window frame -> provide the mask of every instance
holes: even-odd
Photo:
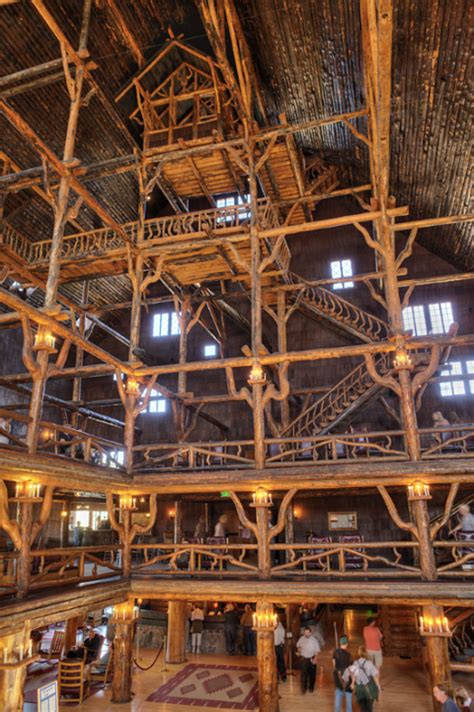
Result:
[[[352,258],[346,258],[344,259],[330,260],[330,270],[332,279],[340,279],[353,276]],[[333,290],[340,290],[349,289],[354,287],[354,281],[344,281],[342,282],[338,282],[332,283]]]

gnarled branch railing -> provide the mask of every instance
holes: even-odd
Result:
[[[415,565],[401,562],[403,557],[399,550],[405,550],[413,561],[414,551],[418,546],[418,542],[392,541],[386,542],[361,542],[353,543],[331,542],[315,542],[303,544],[273,544],[270,548],[271,552],[284,552],[289,555],[287,563],[274,565],[271,570],[272,575],[308,576],[308,574],[320,576],[381,577],[405,576],[421,577],[421,569]],[[393,558],[389,558],[384,552],[391,553]],[[314,565],[314,570],[309,569],[309,565]]]
[[[92,464],[118,468],[124,467],[116,457],[116,452],[124,447],[122,443],[106,439],[69,426],[47,421],[39,421],[40,433],[38,444],[38,451],[84,461]],[[26,433],[19,435],[12,432],[16,427],[21,429],[26,427],[30,421],[29,416],[3,409],[0,409],[0,418],[2,423],[0,427],[0,447],[8,447],[27,450]]]
[[[217,574],[221,576],[233,576],[241,574],[258,574],[258,567],[245,561],[245,557],[258,549],[257,544],[193,544],[189,543],[175,544],[163,544],[157,543],[132,545],[132,561],[138,557],[141,561],[132,564],[132,574],[143,573],[147,575],[168,576],[172,575]]]
[[[254,442],[250,440],[242,441],[226,441],[191,443],[162,443],[134,446],[134,453],[140,453],[143,459],[135,464],[136,471],[152,468],[205,469],[232,467],[238,466],[247,467],[254,466],[254,458],[253,454]]]
[[[122,567],[115,564],[117,554],[122,548],[118,545],[111,545],[107,546],[74,547],[32,550],[30,558],[32,567],[32,572],[30,583],[30,589],[47,587],[65,583],[69,584],[82,582],[93,581],[120,576],[122,572]],[[34,572],[37,563],[37,573]]]
[[[389,332],[388,324],[381,319],[346,300],[334,291],[318,286],[309,286],[295,294],[292,299],[303,300],[328,317],[342,324],[350,327],[371,341],[380,341],[388,338]],[[290,283],[297,283],[303,281],[297,274],[289,273]]]
[[[201,237],[212,235],[233,233],[237,230],[247,232],[250,224],[250,204],[243,204],[180,214],[147,220],[144,224],[143,238],[140,242],[143,246],[157,244],[166,239],[180,236]],[[125,247],[123,239],[117,231],[109,228],[103,228],[95,230],[64,236],[61,258],[66,260],[101,254],[115,249],[123,251]],[[279,227],[278,215],[271,202],[267,198],[259,200],[257,208],[258,222],[262,229]],[[36,266],[49,261],[51,246],[51,240],[44,240],[33,243],[29,261]],[[123,229],[133,243],[139,244],[139,222],[135,221],[122,225]]]

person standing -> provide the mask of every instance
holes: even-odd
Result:
[[[224,514],[219,517],[218,521],[215,526],[214,533],[214,537],[219,538],[226,538],[226,526],[228,519],[226,514]]]
[[[459,518],[460,520],[458,525],[452,529],[449,533],[452,534],[457,531],[468,532],[474,532],[474,514],[471,513],[469,504],[464,504],[459,507]]]
[[[202,635],[204,616],[204,611],[198,606],[194,604],[191,616],[191,624],[192,646],[192,652],[197,654],[201,654],[201,645]]]
[[[279,619],[274,631],[274,639],[275,649],[277,668],[279,680],[285,682],[287,678],[287,672],[285,658],[285,639],[286,631]]]
[[[367,624],[363,630],[363,634],[365,645],[369,658],[380,671],[382,665],[383,659],[381,646],[381,642],[383,638],[383,634],[376,624],[376,619],[370,616],[367,620]]]
[[[253,612],[250,604],[245,604],[244,613],[240,619],[240,623],[243,629],[244,654],[248,656],[256,656],[256,635],[253,629]]]
[[[224,610],[224,629],[226,644],[226,650],[228,655],[235,655],[236,649],[237,630],[239,622],[239,614],[232,603],[228,603]]]
[[[317,656],[320,651],[320,646],[309,627],[305,627],[303,635],[299,639],[296,644],[297,652],[301,657],[301,690],[304,695],[307,691],[314,692],[317,669]]]
[[[197,523],[194,531],[193,538],[198,539],[202,541],[206,536],[206,519],[204,515],[201,515]]]
[[[372,712],[374,702],[378,699],[380,691],[379,672],[374,663],[369,659],[368,652],[364,646],[360,646],[358,650],[358,659],[353,663],[349,669],[351,677],[351,684],[361,712]]]
[[[459,712],[459,709],[457,705],[454,701],[448,694],[446,686],[441,684],[437,684],[433,689],[433,694],[436,700],[441,703],[442,708],[442,712]]]
[[[348,650],[348,636],[342,635],[339,642],[339,647],[335,649],[333,656],[335,691],[335,704],[334,708],[335,712],[341,712],[342,702],[344,698],[346,702],[346,712],[352,712],[352,692],[351,679],[349,669],[352,664],[352,657]]]

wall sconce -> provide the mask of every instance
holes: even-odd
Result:
[[[128,377],[126,383],[125,388],[126,395],[138,397],[141,395],[141,385],[140,381],[133,377]]]
[[[301,516],[301,508],[297,506],[296,505],[293,509],[293,515],[294,519],[299,519]]]
[[[429,485],[424,483],[420,481],[417,481],[412,484],[408,486],[408,500],[411,501],[429,500],[432,499],[430,491]]]
[[[410,356],[409,352],[404,348],[397,348],[395,352],[395,357],[393,363],[394,368],[396,371],[405,370],[413,370],[413,363]]]
[[[419,618],[419,632],[421,636],[446,637],[451,637],[452,634],[449,628],[449,622],[446,616],[432,618],[434,617],[425,616],[421,615]]]
[[[168,508],[168,515],[170,518],[174,518],[176,515],[176,510],[174,508],[170,508],[169,510]]]
[[[25,502],[40,502],[42,498],[41,495],[41,489],[42,485],[34,483],[30,481],[24,481],[26,482],[17,483],[15,487],[15,497],[10,501]]]
[[[256,507],[271,507],[273,504],[272,500],[272,496],[264,487],[260,487],[252,494],[253,502],[251,506]]]
[[[120,494],[119,497],[119,509],[125,511],[133,511],[137,509],[136,504],[136,497],[134,497],[130,494]]]
[[[54,335],[47,328],[43,326],[39,326],[37,332],[35,336],[33,348],[34,351],[45,351],[51,354],[56,352],[55,345],[56,339]]]
[[[69,514],[67,510],[63,510],[62,509],[60,517],[65,518],[69,516]]]
[[[55,431],[51,429],[47,428],[43,428],[40,433],[41,437],[42,440],[46,443],[54,439]]]
[[[19,663],[30,663],[32,656],[32,641],[30,640],[27,646],[22,644],[21,644],[14,650],[3,648],[1,654],[1,662],[2,664],[14,667]],[[35,659],[40,657],[35,655]]]
[[[253,629],[256,631],[273,631],[276,626],[278,622],[278,618],[277,614],[273,613],[262,613],[255,612],[253,615]]]
[[[112,622],[116,623],[119,622],[132,622],[138,619],[139,615],[139,607],[135,605],[133,601],[127,601],[120,604],[115,604],[113,611]]]
[[[266,375],[262,367],[258,362],[254,362],[251,369],[248,379],[248,382],[251,386],[260,384],[264,384],[266,380]]]

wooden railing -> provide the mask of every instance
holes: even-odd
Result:
[[[4,221],[0,219],[0,244],[9,248],[19,257],[26,262],[29,263],[32,258],[32,250],[33,244],[13,227]]]
[[[255,562],[258,548],[257,544],[198,544],[184,542],[180,544],[144,544],[132,545],[132,574],[141,574],[163,576],[178,576],[208,573],[234,577],[244,574],[246,576],[258,574],[258,567]],[[254,563],[248,563],[245,559],[254,554]]]
[[[309,286],[293,295],[293,300],[303,300],[303,303],[344,326],[350,327],[352,331],[358,332],[363,337],[370,341],[379,341],[387,339],[389,334],[389,328],[387,323],[381,319],[346,300],[336,292],[319,286]],[[304,281],[297,275],[290,273],[288,278],[292,284]]]
[[[93,464],[116,468],[124,467],[115,457],[116,451],[123,448],[122,444],[68,426],[47,421],[39,422],[40,434],[38,441],[38,451],[84,461]],[[0,447],[13,447],[17,449],[27,449],[26,438],[26,429],[30,421],[29,417],[6,409],[0,409]],[[25,430],[24,434],[18,435],[13,432],[18,426]]]
[[[203,237],[217,233],[221,234],[232,233],[238,230],[247,232],[250,221],[250,204],[237,205],[179,214],[145,221],[143,240],[140,244],[147,245],[159,244],[163,240],[180,236]],[[125,250],[124,240],[116,231],[109,228],[103,228],[64,236],[61,258],[65,260],[79,259],[91,255],[97,256],[115,250]],[[257,210],[257,219],[260,228],[273,228],[279,226],[278,215],[269,199],[259,199]],[[29,262],[36,265],[48,262],[51,249],[51,240],[44,240],[33,243]],[[132,242],[138,245],[138,222],[134,221],[122,226]],[[289,252],[284,240],[282,248]]]
[[[358,432],[309,436],[270,438],[265,439],[265,463],[267,467],[283,466],[289,463],[304,466],[309,464],[328,465],[337,461],[350,463],[357,459],[374,460],[408,460],[404,430],[370,431],[363,430]],[[145,444],[134,447],[135,460],[134,471],[167,470],[200,470],[250,468],[255,467],[253,440],[177,443],[161,443]],[[423,428],[419,430],[422,459],[474,457],[474,424],[451,426],[447,428]]]
[[[266,578],[273,579],[356,579],[390,580],[394,578],[423,580],[422,572],[418,562],[419,542],[399,540],[346,542],[340,541],[297,542],[289,544],[270,543],[271,566]],[[211,577],[237,579],[242,578],[262,578],[258,563],[259,557],[258,544],[253,542],[221,543],[192,543],[185,541],[178,544],[161,543],[131,544],[131,576],[153,578]],[[32,549],[30,556],[30,577],[28,590],[33,591],[41,589],[112,579],[123,576],[122,558],[124,549],[119,545]],[[433,541],[437,578],[442,579],[474,579],[474,541]],[[9,596],[17,591],[16,575],[19,558],[17,553],[0,552],[0,595]]]

